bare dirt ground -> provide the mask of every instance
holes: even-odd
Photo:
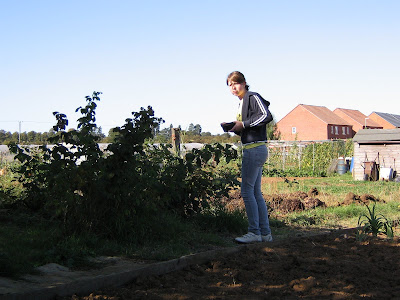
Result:
[[[128,285],[123,287],[94,292],[90,295],[82,296],[75,295],[64,299],[254,299],[400,299],[400,242],[398,238],[392,241],[371,237],[363,241],[358,241],[353,231],[337,232],[325,235],[311,236],[268,243],[260,243],[247,246],[245,250],[227,257],[221,257],[205,264],[192,266],[183,270],[159,276],[140,278]]]
[[[397,237],[393,240],[369,236],[362,240],[356,234],[355,229],[345,231],[334,231],[328,234],[310,235],[294,238],[288,238],[270,243],[259,243],[246,246],[244,250],[226,257],[220,257],[204,264],[191,266],[183,270],[159,276],[139,278],[130,284],[122,287],[93,292],[89,295],[75,295],[66,299],[174,299],[374,299],[400,299],[400,241]],[[311,190],[307,193],[286,195],[272,195],[267,201],[274,204],[276,209],[282,209],[288,211],[310,209],[323,204],[318,202],[318,191]],[[368,195],[361,196],[349,194],[341,205],[372,200]],[[242,205],[240,195],[235,192],[226,204],[235,207]]]

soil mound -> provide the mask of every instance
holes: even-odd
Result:
[[[264,199],[266,200],[270,212],[275,211],[283,213],[287,213],[292,212],[313,209],[317,207],[326,207],[325,203],[316,197],[316,196],[320,194],[316,188],[311,188],[307,193],[300,191],[288,194],[280,194],[264,195]],[[242,197],[239,190],[235,190],[230,193],[229,199],[224,199],[223,202],[225,206],[228,210],[245,209]]]
[[[304,210],[304,205],[299,198],[283,198],[281,202],[279,203],[278,207],[279,211],[285,212],[285,213]]]
[[[277,211],[284,213],[313,209],[317,207],[326,207],[326,203],[315,197],[320,193],[316,188],[312,188],[308,193],[302,192],[300,191],[288,194],[279,194],[269,195],[265,197],[265,198],[272,210]]]
[[[362,204],[369,205],[371,201],[374,202],[380,202],[385,203],[385,201],[374,196],[370,194],[364,194],[360,196],[355,194],[351,192],[349,192],[346,196],[343,202],[338,205],[342,205],[341,206],[353,204]]]
[[[311,189],[310,189],[308,193],[307,192],[308,197],[314,197],[318,195],[319,194],[319,190],[318,192],[317,188],[313,188]]]
[[[297,198],[301,200],[303,200],[309,196],[308,194],[304,192],[298,191],[299,192],[295,192],[291,194],[292,196]]]
[[[306,210],[313,209],[317,207],[326,207],[326,204],[322,201],[317,198],[308,197],[303,200],[304,207]]]

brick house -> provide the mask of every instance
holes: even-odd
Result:
[[[369,118],[383,127],[383,129],[391,129],[400,128],[400,115],[396,115],[388,113],[374,112],[372,112],[369,116]]]
[[[300,104],[296,107],[277,123],[277,132],[280,133],[281,140],[286,140],[290,141],[297,140],[301,141],[316,140],[343,139],[353,138],[352,129],[352,125],[324,106],[316,106]]]
[[[336,108],[333,112],[347,122],[353,126],[352,129],[353,129],[352,136],[353,136],[361,129],[383,129],[383,127],[359,111],[350,109]]]

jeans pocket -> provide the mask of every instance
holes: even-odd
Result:
[[[255,164],[260,167],[263,166],[267,159],[268,155],[268,149],[264,146],[260,146],[255,148],[254,149],[258,150],[253,154],[255,154],[254,156]]]

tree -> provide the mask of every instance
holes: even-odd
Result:
[[[102,132],[102,128],[100,125],[99,127],[95,127],[92,131],[92,133],[98,140],[99,141],[105,138],[107,136]]]
[[[103,138],[103,142],[108,143],[112,143],[116,141],[118,137],[118,132],[116,132],[116,128],[111,128],[108,133],[108,135],[104,140]]]
[[[6,132],[4,130],[0,130],[0,144],[3,144],[6,139]]]
[[[32,131],[31,131],[27,133],[27,142],[30,143],[34,143],[36,140],[36,132]]]
[[[277,130],[277,126],[275,120],[273,120],[268,124],[267,125],[267,139],[270,140],[278,140],[280,139],[280,135]]]
[[[14,132],[14,134],[13,132],[10,138],[10,141],[17,143],[19,142],[19,134],[18,132]]]
[[[194,124],[192,123],[190,123],[187,131],[189,134],[189,132],[192,133],[194,132]]]
[[[56,133],[52,127],[48,132],[48,138],[54,137],[56,134]]]
[[[41,135],[41,141],[42,143],[46,143],[48,139],[49,135],[48,136],[48,132],[43,132]]]
[[[199,124],[196,124],[194,127],[194,134],[197,135],[201,135],[202,128],[201,127]]]

